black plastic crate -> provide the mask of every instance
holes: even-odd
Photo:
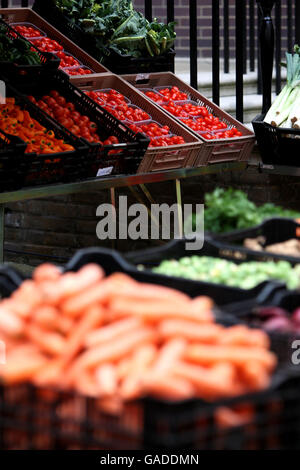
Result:
[[[82,143],[89,148],[89,159],[94,162],[87,176],[91,177],[95,177],[99,169],[111,168],[110,174],[135,174],[144,156],[150,141],[150,140],[141,133],[137,134],[130,129],[89,97],[85,93],[75,86],[70,83],[69,78],[64,72],[58,70],[51,74],[43,74],[34,84],[34,88],[30,83],[19,84],[18,90],[27,95],[32,95],[39,100],[43,96],[49,94],[51,90],[56,90],[68,101],[74,104],[77,110],[83,115],[87,115],[91,120],[97,124],[99,137],[104,140],[112,135],[117,137],[121,143],[117,144],[104,146],[81,139]],[[60,125],[67,132],[69,132],[66,128]]]
[[[284,165],[299,167],[299,161],[298,157],[300,149],[300,130],[275,127],[267,123],[263,122],[265,115],[258,115],[252,122],[256,137],[263,163],[270,165]]]
[[[213,239],[232,250],[235,248],[239,248],[242,252],[251,253],[252,256],[259,255],[259,261],[264,254],[268,260],[278,260],[283,259],[293,263],[300,263],[300,256],[296,257],[288,255],[274,253],[267,251],[254,251],[243,246],[243,243],[246,238],[264,237],[264,242],[263,246],[280,243],[292,239],[296,239],[300,240],[300,225],[296,220],[281,218],[272,218],[266,220],[259,225],[251,228],[229,232],[222,234],[209,234]]]
[[[161,247],[129,253],[125,255],[127,261],[138,269],[138,265],[143,265],[146,269],[140,272],[146,282],[155,282],[181,289],[181,285],[192,293],[196,291],[196,295],[207,295],[213,298],[217,304],[227,311],[227,306],[235,302],[250,301],[255,306],[258,301],[266,301],[271,298],[275,291],[285,289],[284,284],[276,281],[264,282],[251,289],[243,289],[214,283],[169,276],[155,273],[150,270],[160,264],[163,260],[174,259],[178,260],[183,257],[195,256],[208,256],[227,259],[238,264],[249,261],[265,261],[269,259],[266,255],[256,252],[252,252],[235,247],[231,247],[215,241],[211,239],[206,239],[202,250],[191,251],[187,251],[185,245],[187,240],[174,240]]]
[[[88,153],[88,147],[81,141],[73,136],[72,133],[60,126],[23,96],[18,93],[14,88],[6,84],[7,97],[14,97],[17,105],[23,110],[27,110],[32,118],[38,121],[41,125],[49,130],[54,131],[56,137],[73,146],[75,150],[61,153],[47,154],[26,153],[22,155],[22,160],[21,165],[24,172],[24,186],[31,186],[61,182],[67,182],[84,179],[89,176],[92,166],[95,161],[95,156]]]
[[[24,155],[26,148],[26,144],[22,140],[15,136],[11,136],[0,130],[0,192],[17,190],[21,188],[24,183],[25,172]]]
[[[60,59],[55,56],[51,53],[41,51],[32,44],[25,38],[22,36],[9,25],[4,21],[0,17],[0,27],[5,28],[6,34],[8,38],[13,39],[17,38],[29,44],[31,48],[31,50],[35,51],[40,59],[41,63],[36,65],[25,65],[7,62],[0,62],[1,74],[5,75],[5,77],[9,79],[10,83],[24,82],[26,80],[31,81],[31,78],[35,80],[38,75],[42,73],[44,68],[48,73],[52,70],[58,69],[60,63]]]
[[[84,31],[79,26],[75,24],[56,7],[53,0],[45,2],[45,0],[34,0],[33,10],[47,20],[57,28],[64,34],[87,52],[93,57],[107,67],[110,71],[119,75],[124,74],[129,74],[161,72],[169,71],[174,72],[175,51],[172,49],[165,54],[160,56],[135,58],[129,55],[121,55],[115,51],[107,50],[107,55],[102,55],[98,49],[95,37]]]
[[[114,51],[110,51],[109,55],[103,59],[103,62],[106,67],[114,73],[119,75],[160,72],[174,72],[175,51],[172,49],[163,55],[151,57],[147,57],[135,58],[129,55],[121,55]]]
[[[192,400],[175,403],[171,403],[148,398],[126,404],[121,414],[113,416],[100,410],[96,400],[88,398],[72,393],[38,388],[27,385],[18,385],[11,387],[0,386],[0,437],[1,449],[77,449],[132,450],[143,449],[170,450],[174,449],[181,450],[193,449],[206,450],[223,449],[227,450],[280,449],[300,449],[300,408],[299,404],[300,382],[300,373],[282,361],[273,376],[271,386],[265,391],[209,403],[202,400]],[[109,273],[126,269],[126,262],[120,258],[118,254],[110,250],[96,249],[80,250],[66,266],[64,270],[76,270],[92,261],[99,264]],[[225,428],[220,415],[224,407],[236,410],[247,410],[247,420],[242,424]],[[18,286],[22,280],[12,269],[8,274],[6,267],[0,270],[0,293],[6,293],[13,285]],[[136,279],[144,281],[142,273],[136,273]],[[6,284],[6,292],[3,283],[5,279],[10,281],[11,285]],[[277,354],[277,344],[273,341],[273,351]]]

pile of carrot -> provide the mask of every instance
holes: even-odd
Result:
[[[145,396],[153,396],[164,400],[175,401],[198,397],[210,401],[220,398],[236,396],[268,387],[272,373],[276,365],[276,357],[269,349],[269,338],[263,331],[248,328],[240,325],[228,328],[215,323],[212,311],[212,301],[207,297],[190,298],[185,294],[170,288],[149,284],[139,283],[125,274],[116,273],[107,277],[99,266],[92,264],[87,265],[75,273],[71,272],[63,274],[55,265],[43,264],[34,271],[32,280],[27,280],[7,299],[0,302],[0,340],[5,342],[7,350],[7,363],[0,366],[0,378],[4,384],[12,385],[29,382],[41,387],[52,387],[65,390],[74,390],[86,396],[98,398],[99,406],[106,410],[121,411],[125,402]]]

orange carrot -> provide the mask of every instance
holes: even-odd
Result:
[[[39,307],[33,312],[33,319],[36,324],[43,328],[48,329],[54,330],[58,328],[59,317],[59,313],[57,309],[55,307],[51,306],[44,305]]]
[[[85,345],[88,347],[92,347],[112,341],[121,336],[126,334],[142,325],[142,321],[140,319],[131,317],[117,322],[112,323],[97,330],[92,331],[86,336]]]
[[[95,380],[99,388],[99,393],[103,396],[109,396],[114,395],[117,391],[117,384],[116,367],[112,364],[107,363],[102,365],[95,370]]]
[[[174,338],[165,343],[160,349],[156,359],[151,369],[150,373],[154,375],[163,375],[169,372],[173,365],[177,363],[183,356],[185,352],[187,343],[184,339],[180,338]]]
[[[237,325],[232,327],[224,329],[224,334],[220,338],[220,343],[228,345],[247,346],[261,347],[268,349],[270,346],[270,342],[269,338],[267,334],[261,330],[255,329],[251,329],[246,326],[242,325]]]
[[[146,327],[135,330],[123,337],[115,340],[108,344],[102,345],[88,350],[81,355],[73,365],[73,372],[77,372],[78,369],[96,367],[104,363],[117,361],[125,355],[130,353],[141,344],[146,342],[155,340],[155,332],[151,329]]]
[[[124,299],[120,299],[116,296],[110,303],[110,307],[113,312],[113,318],[121,318],[133,315],[143,319],[151,323],[160,321],[163,319],[174,318],[178,318],[197,321],[201,323],[211,321],[211,313],[207,311],[199,312],[195,312],[190,309],[190,304],[185,305],[184,307],[180,304],[162,302],[154,300],[148,302],[140,301],[136,301]]]
[[[253,410],[249,409],[248,412],[242,412],[238,410],[234,410],[227,407],[218,407],[215,413],[216,422],[219,428],[224,429],[240,426],[244,426],[252,421],[254,415]]]
[[[220,362],[228,362],[238,366],[242,365],[248,361],[256,361],[263,365],[267,371],[271,371],[275,368],[277,360],[275,354],[262,348],[253,348],[238,346],[214,345],[202,345],[199,344],[195,345],[188,346],[185,356],[187,360],[203,365],[211,365]]]
[[[11,311],[2,305],[0,305],[0,331],[10,336],[16,337],[21,335],[24,331],[24,326],[23,321],[19,318]]]
[[[56,281],[62,274],[60,269],[54,265],[49,263],[44,263],[35,269],[33,273],[33,278],[35,282],[39,283],[45,281]]]
[[[258,362],[250,361],[252,362],[245,362],[241,368],[241,374],[247,385],[250,390],[260,390],[264,389],[268,387],[270,383],[270,379],[269,375],[262,364]]]
[[[195,392],[193,385],[187,380],[180,378],[167,375],[168,376],[154,376],[151,374],[143,379],[144,390],[144,394],[150,394],[162,399],[169,401],[176,401],[185,400],[189,399],[193,397]]]
[[[21,285],[14,293],[11,298],[13,303],[11,305],[15,313],[16,313],[23,318],[26,319],[30,317],[33,309],[39,306],[43,301],[43,295],[37,284],[31,280],[25,280]]]
[[[138,348],[132,359],[129,363],[129,368],[120,388],[120,394],[124,400],[131,400],[135,399],[139,397],[142,391],[142,377],[146,374],[154,360],[157,354],[157,350],[155,346],[151,344],[147,345],[144,345]]]
[[[225,328],[219,325],[213,323],[201,324],[192,321],[176,319],[174,320],[163,320],[158,326],[158,330],[163,339],[168,339],[174,337],[182,337],[187,340],[194,341],[198,341],[206,343],[214,343],[222,339],[223,333],[225,334]]]
[[[65,341],[63,337],[57,333],[51,332],[46,332],[37,326],[32,324],[27,326],[26,330],[26,334],[29,339],[39,346],[42,351],[51,355],[61,355],[65,347]]]
[[[79,376],[77,377],[76,378],[75,383],[75,387],[78,392],[86,396],[93,398],[97,398],[99,395],[99,387],[95,379],[90,372],[86,370],[82,370]]]
[[[6,384],[10,385],[29,381],[38,371],[47,366],[47,359],[43,356],[39,354],[25,356],[25,358],[18,357],[14,359],[8,360],[6,364],[0,368],[0,376],[4,382]]]

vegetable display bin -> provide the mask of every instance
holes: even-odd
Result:
[[[126,404],[121,413],[112,415],[100,409],[98,400],[69,392],[40,388],[29,385],[0,386],[0,435],[1,449],[60,450],[70,449],[97,450],[125,450],[152,449],[169,451],[174,450],[218,450],[299,449],[300,435],[300,409],[299,405],[300,379],[299,372],[291,367],[283,361],[279,361],[277,369],[274,373],[271,384],[265,391],[257,392],[228,399],[220,399],[214,402],[208,402],[198,399],[171,403],[150,398],[146,398]],[[101,265],[107,274],[126,269],[126,264],[115,251],[101,249],[87,249],[77,253],[65,267],[65,271],[75,271],[91,261]],[[13,291],[22,281],[11,268],[1,268],[0,273],[0,292]],[[242,419],[237,422],[229,422],[223,417],[231,410],[237,411]],[[135,279],[143,281],[142,273],[138,273]],[[272,349],[277,355],[277,345],[274,341]]]
[[[58,68],[60,60],[52,54],[46,52],[42,52],[30,43],[27,39],[23,37],[16,31],[12,28],[4,21],[0,17],[0,28],[4,30],[6,35],[10,39],[20,39],[26,42],[30,47],[30,49],[36,53],[40,60],[40,64],[20,65],[15,63],[9,62],[0,62],[0,68],[1,74],[5,74],[5,76],[9,79],[11,83],[34,79],[41,74],[44,69],[49,72]]]
[[[90,172],[95,159],[95,155],[89,155],[87,146],[66,129],[61,127],[57,122],[44,114],[41,110],[10,86],[6,82],[6,87],[7,97],[14,97],[17,105],[23,110],[28,111],[31,117],[36,120],[49,131],[54,131],[56,137],[63,140],[74,147],[74,151],[47,154],[25,153],[18,152],[18,165],[23,173],[23,186],[31,186],[61,182],[66,182],[78,180],[86,178]],[[11,139],[11,135],[7,136]]]
[[[229,232],[222,234],[211,234],[212,238],[221,243],[228,246],[229,249],[239,248],[246,252],[251,253],[254,257],[258,252],[259,256],[259,261],[264,254],[268,260],[278,260],[283,259],[293,263],[300,263],[300,253],[299,257],[266,251],[254,251],[242,246],[245,239],[263,237],[264,241],[264,246],[280,243],[292,239],[296,239],[300,240],[300,224],[296,221],[292,219],[278,218],[272,218],[266,220],[259,225],[251,228]]]
[[[159,265],[162,261],[171,259],[178,260],[183,257],[200,256],[216,257],[232,261],[238,264],[249,261],[267,261],[268,257],[264,254],[252,253],[237,247],[229,247],[211,239],[206,239],[202,249],[190,251],[186,249],[186,239],[174,240],[161,247],[148,249],[125,254],[125,258],[131,265],[130,274],[134,276],[136,270],[145,282],[156,283],[186,291],[190,296],[199,295],[207,295],[213,299],[224,311],[231,313],[230,307],[233,302],[249,301],[254,307],[260,302],[267,301],[272,298],[275,293],[285,289],[285,284],[275,281],[265,281],[250,289],[245,289],[200,280],[192,280],[176,276],[170,276],[158,273],[152,272],[153,268]],[[143,265],[144,271],[138,268]]]
[[[149,139],[142,134],[137,134],[122,123],[71,83],[70,82],[68,76],[61,71],[57,71],[53,74],[42,77],[34,85],[30,84],[19,85],[19,91],[28,95],[32,94],[32,90],[34,90],[33,95],[38,99],[45,95],[49,94],[51,90],[56,90],[70,102],[74,104],[77,110],[83,115],[87,115],[92,121],[96,123],[101,139],[105,140],[112,135],[116,136],[120,142],[119,144],[107,145],[104,146],[96,143],[90,143],[83,139],[81,139],[82,144],[89,148],[88,156],[93,164],[88,175],[90,177],[96,177],[99,170],[103,170],[102,172],[103,176],[107,174],[135,174],[143,158],[149,143]]]
[[[81,47],[97,60],[101,61],[112,72],[119,74],[126,74],[146,72],[149,73],[153,72],[174,71],[174,65],[175,53],[173,49],[161,56],[136,58],[131,56],[122,55],[114,51],[108,51],[108,56],[103,56],[97,47],[97,42],[94,36],[85,32],[82,28],[70,21],[55,5],[54,1],[34,0],[33,10],[59,29],[65,35]]]
[[[24,155],[27,145],[20,139],[18,137],[9,135],[0,130],[0,192],[17,190],[21,188],[24,182],[25,172]]]
[[[107,73],[108,71],[104,66],[94,59],[83,50],[74,42],[69,39],[53,26],[46,21],[34,11],[28,8],[9,8],[5,9],[0,9],[1,18],[8,24],[15,23],[20,23],[27,22],[31,23],[45,33],[51,39],[55,40],[64,48],[64,52],[72,54],[77,59],[85,66],[89,67],[96,74],[103,73]],[[47,9],[50,2],[43,2],[47,4]],[[56,27],[56,22],[53,23]]]
[[[115,89],[131,100],[131,104],[136,105],[144,110],[151,115],[153,120],[163,125],[168,125],[172,134],[182,136],[185,140],[185,144],[163,147],[148,148],[138,170],[139,173],[150,172],[188,167],[193,167],[203,153],[203,145],[200,139],[195,136],[177,121],[171,118],[149,101],[145,96],[119,77],[111,74],[112,75],[102,75],[97,78],[83,77],[71,79],[71,83],[83,90],[88,91],[111,88]]]
[[[165,73],[141,74],[135,75],[124,75],[122,78],[137,88],[143,88],[148,87],[152,88],[162,86],[177,86],[182,91],[188,94],[189,99],[195,102],[200,106],[205,106],[210,112],[223,121],[230,127],[235,126],[242,134],[242,136],[231,139],[205,140],[197,133],[188,127],[184,125],[183,121],[178,121],[204,142],[205,154],[205,159],[207,163],[211,163],[229,161],[245,161],[249,160],[253,146],[255,141],[253,133],[246,127],[206,98],[197,91],[185,83],[172,73]],[[156,103],[154,104],[174,119],[178,119]],[[203,156],[202,155],[196,165],[197,166],[203,165]]]
[[[300,166],[299,158],[300,148],[300,129],[294,129],[275,127],[263,121],[265,116],[263,115],[258,115],[252,122],[262,160],[263,163],[269,165],[284,165],[298,167]]]

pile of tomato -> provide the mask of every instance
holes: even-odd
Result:
[[[168,101],[181,101],[186,100],[188,99],[188,95],[185,93],[180,91],[178,87],[174,86],[172,87],[168,87],[161,89],[159,89],[159,93],[164,96],[165,100]]]
[[[183,137],[175,135],[170,135],[171,133],[169,126],[161,126],[155,122],[151,122],[151,123],[138,126],[134,124],[128,125],[135,133],[141,132],[151,138],[149,147],[156,147],[176,145],[180,145],[185,143]]]
[[[102,142],[97,132],[98,131],[96,123],[91,121],[89,117],[81,114],[76,109],[73,103],[67,101],[59,92],[52,90],[49,95],[45,95],[39,100],[37,100],[32,96],[27,97],[41,109],[59,122],[63,126],[70,130],[75,135],[86,140],[91,143],[95,143],[103,145],[110,145],[119,143],[118,137],[110,136],[109,138]]]
[[[158,93],[154,91],[143,91],[143,93],[153,101],[161,105],[167,102],[169,100],[167,100]]]
[[[40,38],[41,32],[32,28],[21,25],[17,25],[13,28],[23,36],[27,38],[31,41],[33,45],[43,52],[49,52],[55,54],[60,60],[60,68],[64,70],[67,74],[71,76],[84,75],[89,75],[94,73],[91,69],[81,66],[80,62],[75,58],[66,52],[64,51],[64,47],[55,40],[45,36],[45,37]],[[71,67],[79,67],[77,68],[69,68]]]
[[[110,89],[112,90],[105,91],[101,90],[91,91],[86,91],[86,94],[92,99],[100,104],[104,103],[112,107],[116,107],[120,105],[122,105],[127,102],[126,98],[119,92],[114,89]]]
[[[95,73],[94,72],[87,68],[79,67],[80,68],[72,69],[67,69],[69,68],[64,69],[64,73],[65,72],[69,75],[73,76],[82,75],[89,75],[93,73]]]
[[[71,67],[80,66],[80,62],[71,55],[70,54],[66,54],[64,51],[60,51],[55,54],[60,60],[60,68],[64,68]]]
[[[35,46],[36,47],[43,52],[48,52],[55,53],[53,52],[63,51],[64,48],[56,41],[47,37],[44,37],[44,38],[31,41]]]
[[[181,119],[182,122],[196,132],[200,132],[202,137],[208,140],[215,139],[233,138],[242,136],[242,134],[235,126],[229,129],[227,124],[211,114],[212,113],[207,113],[207,117],[202,117],[195,119],[190,118],[188,119]]]
[[[16,25],[12,27],[14,28],[13,29],[21,35],[26,38],[34,38],[39,37],[42,35],[40,31],[30,26],[20,25]]]

